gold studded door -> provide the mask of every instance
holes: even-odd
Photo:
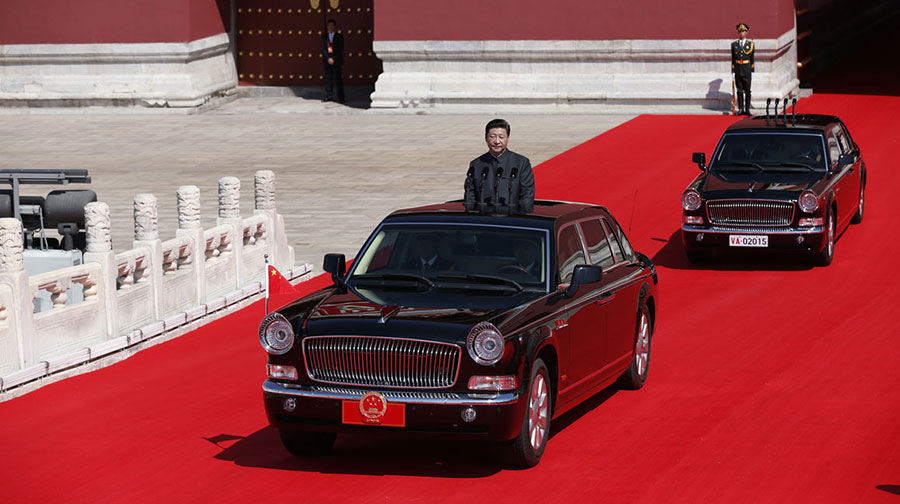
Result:
[[[338,31],[344,35],[345,45],[343,72],[345,86],[372,86],[382,70],[381,64],[372,51],[374,18],[373,13],[373,0],[236,0],[237,66],[241,85],[296,86],[318,86],[323,84],[323,66],[320,46],[327,19],[335,18],[338,25]]]

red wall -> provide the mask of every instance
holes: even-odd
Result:
[[[0,44],[50,44],[95,43],[184,42],[226,32],[216,0],[0,0]]]
[[[746,2],[715,0],[609,0],[605,1],[565,0],[455,0],[451,1],[393,0],[375,0],[375,40],[603,40],[626,39],[718,39],[736,37],[736,23],[745,22],[751,27],[750,38],[775,38],[794,27],[793,0],[757,0]]]

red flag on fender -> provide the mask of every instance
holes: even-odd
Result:
[[[267,264],[266,287],[266,314],[270,313],[269,307],[277,309],[293,301],[299,297],[301,291],[294,287],[272,264]]]

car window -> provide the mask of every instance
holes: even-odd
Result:
[[[745,166],[749,163],[765,166],[769,164],[786,163],[801,163],[806,164],[815,169],[825,170],[825,154],[822,147],[821,135],[817,134],[791,133],[731,133],[724,136],[716,153],[711,167],[713,171],[732,169],[736,166]]]
[[[619,243],[622,247],[623,252],[627,260],[633,260],[635,256],[634,251],[620,226],[615,221],[611,222],[606,222],[615,229],[615,235],[619,238]]]
[[[605,231],[610,238],[609,243],[611,248],[612,248],[616,263],[617,262],[622,262],[624,259],[624,255],[621,247],[615,235],[611,231],[608,222],[604,219],[602,219]]]
[[[570,225],[560,231],[558,239],[557,250],[557,259],[559,279],[559,283],[570,283],[576,265],[582,264],[586,264],[581,242],[574,225]]]
[[[842,153],[845,154],[849,153],[851,149],[844,133],[840,126],[841,125],[835,125],[832,130],[835,137],[836,137]]]
[[[389,224],[381,227],[355,261],[351,278],[359,275],[412,274],[435,278],[440,275],[487,275],[507,278],[527,287],[545,287],[548,277],[547,234],[545,230],[502,226],[493,227],[480,225]]]
[[[613,252],[609,245],[609,241],[599,220],[593,219],[580,223],[590,258],[590,263],[607,268],[614,264]]]
[[[830,165],[832,166],[836,164],[840,158],[841,150],[836,138],[830,131],[826,136],[826,141],[828,149],[829,155]]]

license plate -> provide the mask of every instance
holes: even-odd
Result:
[[[405,403],[388,403],[381,394],[371,392],[364,395],[360,401],[348,400],[342,401],[342,423],[350,425],[364,425],[388,427],[405,427]]]
[[[768,236],[764,235],[729,235],[729,245],[732,247],[768,247]]]

